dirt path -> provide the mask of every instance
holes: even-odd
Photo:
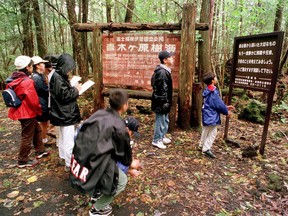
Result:
[[[136,107],[136,103],[145,106],[149,106],[146,101],[134,100],[130,104],[133,114],[141,123],[140,133],[141,137],[134,148],[134,156],[140,159],[144,164],[144,168],[140,177],[136,179],[130,179],[126,189],[113,203],[114,216],[168,215],[166,216],[216,215],[288,215],[288,158],[288,142],[287,138],[288,130],[287,125],[276,122],[271,122],[265,152],[265,158],[257,156],[252,159],[248,158],[242,158],[242,149],[251,144],[258,144],[261,138],[262,126],[241,121],[234,118],[231,121],[229,136],[241,144],[241,148],[236,148],[226,145],[222,139],[223,127],[219,128],[219,135],[213,148],[217,158],[213,160],[204,156],[196,150],[200,135],[198,131],[192,130],[185,132],[178,129],[172,134],[173,142],[164,151],[151,147],[151,141],[154,118],[153,114],[149,115],[140,114]],[[0,111],[0,215],[45,215],[49,216],[72,215],[87,215],[89,208],[89,197],[81,194],[70,186],[68,175],[58,163],[58,153],[56,145],[52,144],[49,148],[51,154],[48,158],[42,159],[40,164],[33,169],[19,169],[15,167],[17,160],[17,155],[20,136],[20,127],[18,122],[14,122],[6,118],[7,110],[1,101]]]

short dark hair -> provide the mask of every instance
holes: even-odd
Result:
[[[31,60],[29,64],[25,67],[25,68],[18,70],[24,72],[25,74],[29,76],[30,74],[29,75],[28,71],[26,67],[31,66],[33,65],[33,61]]]
[[[207,85],[208,85],[212,84],[212,80],[214,80],[215,76],[216,75],[212,72],[207,72],[209,73],[205,73],[203,76],[203,82]]]
[[[119,110],[127,103],[128,99],[128,94],[125,90],[121,89],[111,89],[109,95],[109,103],[111,108],[118,111]]]

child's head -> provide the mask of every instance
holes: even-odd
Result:
[[[216,84],[212,82],[216,80],[215,77],[216,79],[216,77],[214,73],[210,72],[207,73],[205,73],[203,77],[203,82],[207,85],[214,84]]]
[[[110,89],[109,99],[109,103],[111,108],[121,113],[126,112],[128,108],[128,96],[127,92],[121,89],[112,89],[111,91]]]
[[[129,116],[125,118],[124,121],[128,130],[130,137],[132,136],[132,132],[136,137],[139,137],[140,136],[138,132],[139,125],[140,127],[138,120],[133,117]]]

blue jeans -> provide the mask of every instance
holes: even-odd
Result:
[[[158,141],[163,139],[168,130],[169,123],[169,119],[168,114],[163,114],[155,113],[155,120],[154,133],[153,142],[158,142]]]

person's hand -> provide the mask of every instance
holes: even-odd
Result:
[[[165,110],[168,110],[170,106],[170,104],[169,103],[165,103],[163,106],[164,111]]]
[[[80,92],[82,87],[82,83],[79,83],[76,87],[78,91],[79,92]]]
[[[133,178],[134,176],[134,178],[139,176],[140,175],[140,171],[139,171],[136,169],[129,169],[128,172]]]
[[[235,110],[235,107],[231,105],[228,105],[227,108],[229,111]]]
[[[142,168],[142,165],[138,159],[133,159],[132,164],[131,162],[130,168],[134,169],[138,169]]]

